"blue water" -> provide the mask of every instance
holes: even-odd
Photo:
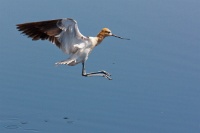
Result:
[[[0,129],[1,133],[31,133],[35,132],[46,133],[64,132],[77,133],[200,133],[200,29],[200,0],[132,0],[116,1],[112,0],[108,1],[104,0],[99,1],[87,0],[83,1],[73,0],[67,0],[53,1],[45,0],[41,1],[37,0],[32,1],[22,0],[15,1],[9,0],[0,1],[0,37],[1,41],[0,46]],[[77,20],[81,33],[87,36],[95,36],[104,27],[108,27],[115,34],[132,39],[130,41],[118,39],[113,37],[106,38],[101,45],[95,48],[87,61],[86,68],[88,72],[100,70],[104,69],[112,74],[113,81],[100,77],[85,78],[81,76],[81,64],[73,67],[65,66],[60,66],[56,67],[53,63],[68,58],[57,47],[47,41],[33,41],[25,36],[21,35],[16,29],[15,25],[20,23],[61,18],[69,17]]]

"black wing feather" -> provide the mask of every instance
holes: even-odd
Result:
[[[60,34],[62,30],[58,27],[57,28],[57,23],[61,21],[63,19],[58,19],[56,20],[52,20],[36,22],[25,23],[23,24],[18,24],[16,25],[18,30],[22,32],[22,34],[24,34],[31,38],[33,39],[31,40],[48,40],[55,44],[60,48],[60,44],[61,45],[56,36]]]

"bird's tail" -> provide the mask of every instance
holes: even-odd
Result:
[[[75,59],[68,59],[63,61],[57,62],[56,61],[55,65],[66,65],[73,66],[77,64]]]

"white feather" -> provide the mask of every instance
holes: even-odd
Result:
[[[70,54],[70,57],[66,60],[61,62],[55,63],[58,64],[75,65],[81,62],[83,62],[87,60],[88,58],[88,56],[94,47],[96,46],[98,38],[96,37],[86,37],[80,33],[77,23],[75,20],[68,18],[64,19],[63,19],[57,23],[57,25],[62,31],[58,36],[58,40],[61,44],[61,46],[60,47],[63,52],[67,54]]]

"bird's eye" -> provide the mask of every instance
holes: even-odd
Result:
[[[111,32],[108,31],[107,33],[109,34]]]

